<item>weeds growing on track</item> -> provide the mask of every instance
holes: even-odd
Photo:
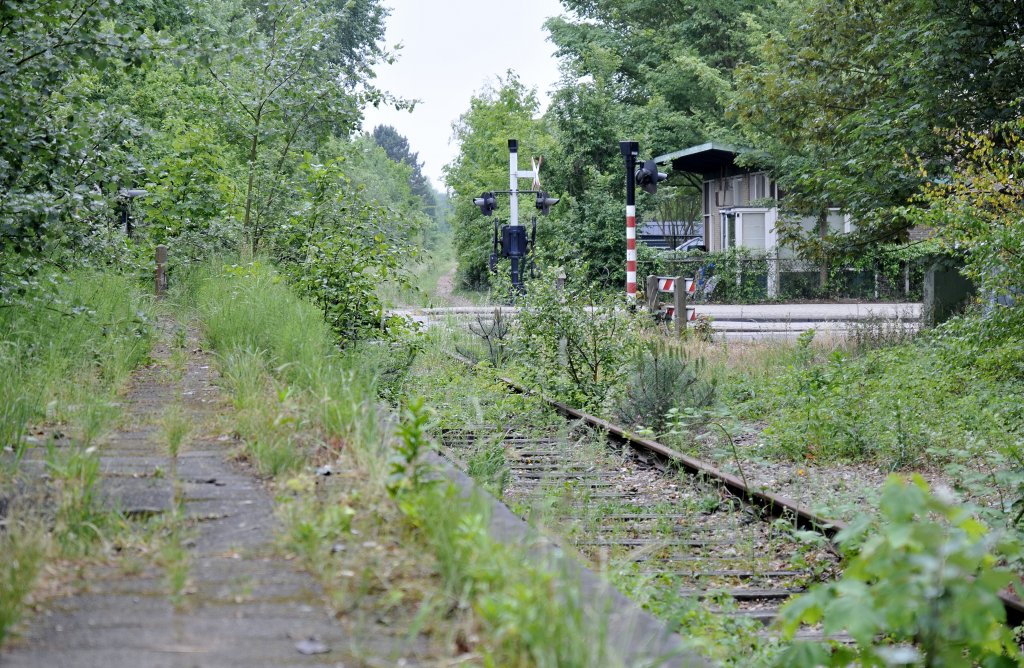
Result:
[[[178,298],[195,308],[205,334],[219,355],[225,381],[241,417],[235,424],[256,464],[268,474],[278,473],[288,549],[299,554],[312,572],[318,573],[337,609],[347,610],[401,574],[331,568],[351,550],[356,527],[390,540],[395,528],[385,529],[380,520],[395,512],[382,506],[385,487],[396,494],[410,538],[427,542],[445,583],[447,603],[439,604],[434,594],[405,595],[402,587],[393,592],[403,604],[418,604],[425,615],[413,624],[414,628],[439,626],[450,611],[475,611],[479,627],[459,631],[457,643],[488,654],[493,665],[581,666],[610,665],[595,656],[605,643],[595,641],[592,627],[585,628],[577,588],[560,573],[532,565],[516,550],[489,538],[486,515],[478,504],[463,498],[446,483],[433,483],[434,474],[423,467],[421,457],[430,446],[423,430],[426,413],[414,403],[397,433],[400,443],[392,441],[378,408],[378,395],[387,386],[396,394],[412,359],[381,345],[366,345],[348,354],[337,351],[318,311],[295,298],[269,269],[254,265],[193,273]],[[347,467],[321,482],[300,470],[312,463]],[[257,445],[275,437],[282,434],[273,451],[285,453],[286,465],[277,466],[278,456]],[[368,544],[364,539],[360,556],[383,565]],[[282,437],[289,433],[313,434],[308,443]],[[494,473],[493,462],[481,458],[482,467]],[[482,643],[470,639],[478,632],[488,639]],[[341,489],[335,480],[351,483]]]

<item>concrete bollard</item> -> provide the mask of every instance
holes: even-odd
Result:
[[[682,276],[677,276],[674,280],[675,289],[673,294],[674,306],[675,329],[677,336],[682,337],[687,329],[688,324],[687,320],[686,297],[686,279]]]

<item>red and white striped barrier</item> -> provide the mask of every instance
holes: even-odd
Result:
[[[658,291],[664,293],[675,293],[675,278],[659,278]],[[685,285],[685,292],[689,295],[695,294],[696,283],[694,279],[690,278],[684,279]]]
[[[674,318],[675,311],[675,307],[671,305],[663,305],[659,311],[663,318],[667,320],[670,320]],[[687,306],[686,309],[686,321],[693,322],[697,320],[695,307]]]

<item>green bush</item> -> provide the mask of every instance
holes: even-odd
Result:
[[[791,641],[802,624],[821,624],[825,635],[845,631],[854,639],[854,647],[832,642],[794,642],[780,657],[776,665],[791,668],[858,665],[865,666],[913,665],[918,666],[1017,666],[1022,655],[1006,622],[1006,613],[997,593],[1015,580],[1010,571],[998,565],[1001,558],[1018,554],[1020,546],[1003,534],[993,533],[975,519],[969,509],[930,491],[923,479],[916,475],[910,482],[893,477],[884,486],[878,519],[862,521],[841,532],[837,538],[848,558],[842,578],[816,587],[785,605],[780,622],[787,638]]]
[[[620,420],[629,425],[642,425],[660,433],[666,425],[666,417],[671,409],[704,408],[715,401],[715,384],[703,378],[704,364],[701,358],[690,358],[682,346],[659,339],[653,339],[645,342],[633,361],[633,368],[616,411]]]
[[[596,290],[577,281],[568,281],[563,291],[556,288],[553,273],[545,273],[540,279],[530,282],[527,295],[521,299],[519,315],[512,330],[511,342],[520,373],[527,383],[585,410],[599,411],[615,403],[631,370],[631,363],[639,351],[644,316],[625,309],[619,298],[605,298]]]

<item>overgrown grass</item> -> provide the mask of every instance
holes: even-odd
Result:
[[[37,575],[44,562],[48,549],[48,536],[38,528],[38,523],[34,522],[27,525],[7,519],[0,531],[0,554],[4,555],[0,562],[0,645],[1,647],[11,628],[21,619],[24,599],[31,592]]]
[[[725,392],[737,414],[746,419],[767,421],[765,435],[770,454],[793,460],[868,462],[889,470],[968,459],[982,453],[1002,453],[1010,459],[1020,459],[1020,437],[1024,429],[1024,377],[992,372],[979,365],[951,363],[934,333],[917,340],[859,352],[815,347],[807,338],[791,347],[772,350],[749,368],[733,367],[724,375]]]
[[[289,545],[329,587],[340,577],[326,564],[339,543],[343,546],[363,510],[386,499],[385,489],[404,489],[399,497],[405,524],[413,530],[407,540],[423,541],[435,559],[451,601],[438,610],[474,609],[486,638],[485,649],[493,666],[577,666],[610,665],[603,659],[604,643],[594,641],[594,617],[584,618],[577,586],[561,572],[530,564],[520,552],[489,537],[486,512],[445,485],[434,485],[408,471],[415,469],[396,465],[396,458],[420,456],[390,439],[378,407],[378,393],[394,393],[412,358],[386,345],[370,345],[343,353],[337,350],[317,311],[293,296],[270,268],[251,265],[222,271],[214,267],[193,275],[178,298],[196,309],[206,337],[217,353],[239,416],[238,427],[259,467],[274,474],[276,457],[254,446],[281,427],[291,433],[315,436],[308,442],[282,441],[278,445],[289,463],[275,471],[292,473],[304,464],[326,462],[354,467],[360,478],[358,497],[351,494],[337,504],[307,474],[279,479],[291,500],[284,505]],[[401,429],[404,444],[412,438],[407,428]],[[348,573],[346,580],[358,580],[357,573]],[[410,482],[395,487],[397,477]]]
[[[118,393],[131,371],[147,358],[151,343],[154,306],[130,278],[111,272],[79,270],[0,311],[0,448],[0,501],[2,505],[0,532],[0,643],[20,617],[22,603],[33,587],[35,579],[46,560],[91,557],[123,536],[128,524],[123,517],[101,501],[98,486],[100,474],[98,448],[102,437],[119,415]],[[31,447],[45,447],[45,456],[33,457],[44,462],[49,483],[46,491],[19,480],[20,463]],[[27,439],[27,427],[46,427],[46,437]]]
[[[606,641],[608,610],[589,610],[581,594],[580,583],[567,561],[553,556],[547,563],[526,557],[524,546],[510,546],[491,537],[489,504],[479,493],[467,494],[446,479],[424,473],[420,453],[426,440],[426,412],[420,400],[409,402],[399,432],[406,446],[399,450],[405,461],[394,468],[408,484],[391,486],[405,516],[427,538],[449,592],[460,607],[471,606],[477,613],[491,642],[486,653],[490,664],[514,667],[559,667],[616,666],[622,663],[609,655]]]
[[[148,354],[151,342],[150,322],[153,316],[152,305],[128,278],[115,274],[82,270],[73,272],[50,292],[38,294],[35,302],[27,301],[0,310],[0,395],[0,445],[21,454],[27,424],[42,421],[66,423],[72,430],[71,436],[87,447],[95,442],[117,414],[114,394],[129,374]],[[8,464],[17,462],[20,457],[3,458]]]

